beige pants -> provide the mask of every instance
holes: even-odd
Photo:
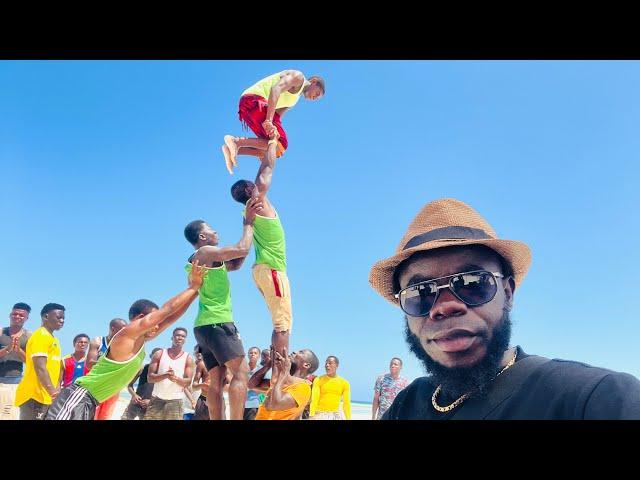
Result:
[[[255,264],[252,270],[254,281],[265,299],[268,308],[271,314],[274,330],[275,332],[291,331],[292,325],[292,313],[290,287],[288,278],[285,272],[274,270],[267,265],[263,264]]]
[[[19,418],[20,411],[19,407],[14,406],[15,396],[18,384],[0,384],[0,420],[18,420]]]

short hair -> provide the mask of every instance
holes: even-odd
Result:
[[[160,347],[156,347],[152,349],[150,356],[153,357],[153,356],[157,351],[161,351],[163,349]]]
[[[130,320],[141,314],[147,315],[151,310],[159,308],[155,303],[149,300],[145,299],[141,299],[134,302],[131,306],[128,313]]]
[[[316,371],[319,366],[319,360],[318,358],[313,351],[309,349],[304,350],[308,363],[310,363],[309,372],[310,374]]]
[[[248,352],[255,349],[256,351],[257,349],[260,355],[262,352],[259,348],[259,347],[252,346],[254,347],[250,347],[247,351]]]
[[[121,322],[126,324],[127,322],[127,321],[121,318],[113,318],[109,323],[109,327],[112,328],[116,325],[116,324]]]
[[[27,311],[29,314],[31,311],[31,307],[27,304],[22,302],[18,302],[11,308],[14,309],[19,309]]]
[[[48,303],[42,308],[41,313],[40,313],[42,317],[51,311],[56,310],[60,310],[65,311],[65,307],[62,305],[55,303]]]
[[[327,361],[331,358],[335,359],[335,363],[338,365],[339,365],[339,361],[338,357],[334,356],[335,355],[331,355],[327,357]]]
[[[246,187],[252,184],[252,182],[245,180],[239,180],[233,184],[231,188],[231,194],[234,200],[242,204],[246,204],[250,197],[246,193]]]
[[[390,363],[394,361],[395,360],[397,360],[400,364],[402,367],[403,363],[401,359],[397,357],[393,357],[390,362]]]
[[[88,335],[83,333],[76,335],[73,340],[73,345],[81,338],[85,338],[89,341],[90,339]]]
[[[186,337],[188,334],[188,332],[186,328],[182,327],[177,327],[173,330],[172,335],[175,335],[176,331],[183,331],[185,334]]]
[[[184,236],[188,242],[195,246],[198,241],[198,237],[203,225],[206,223],[204,220],[195,220],[186,225],[184,232]]]
[[[325,82],[323,78],[319,76],[315,75],[308,77],[308,81],[316,80],[318,86],[321,88],[323,95],[325,94]]]

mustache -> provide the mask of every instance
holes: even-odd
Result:
[[[409,349],[422,363],[427,375],[431,377],[434,383],[442,385],[443,392],[447,392],[454,398],[464,393],[474,392],[482,394],[497,372],[503,355],[508,348],[511,336],[511,322],[508,309],[504,309],[500,322],[491,330],[485,327],[482,333],[488,337],[493,332],[487,346],[487,353],[477,364],[470,367],[450,368],[443,366],[431,358],[423,347],[418,337],[412,333],[409,327],[407,316],[405,314],[405,340]]]

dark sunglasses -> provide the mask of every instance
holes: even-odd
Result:
[[[480,270],[455,274],[417,283],[406,287],[393,296],[399,300],[402,310],[407,314],[414,317],[426,317],[437,300],[440,289],[449,288],[453,295],[468,306],[478,306],[490,302],[495,296],[498,290],[496,277],[505,278],[501,273]],[[448,283],[438,286],[437,280],[449,279]]]

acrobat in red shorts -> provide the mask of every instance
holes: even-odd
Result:
[[[268,101],[259,95],[247,94],[240,98],[238,115],[240,120],[244,126],[249,128],[255,133],[258,138],[269,139],[262,125],[265,120],[268,106]],[[272,122],[277,129],[280,136],[276,155],[278,158],[283,155],[288,146],[288,139],[281,123],[280,115],[275,112]]]

